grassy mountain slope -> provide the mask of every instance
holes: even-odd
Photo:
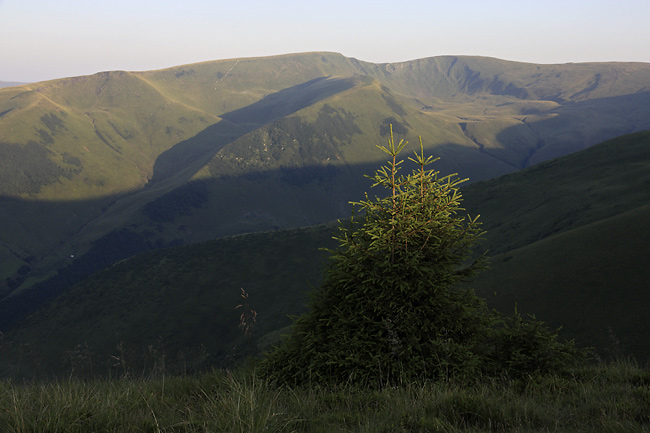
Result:
[[[650,131],[620,137],[579,152],[492,180],[471,185],[463,191],[468,211],[481,212],[487,234],[486,245],[494,255],[491,268],[479,277],[472,287],[495,307],[503,311],[512,311],[516,303],[520,312],[533,313],[554,326],[565,326],[564,334],[600,349],[601,353],[610,355],[633,354],[641,359],[650,359],[650,354],[644,337],[650,330],[650,323],[642,312],[650,308],[650,298],[647,294],[650,269],[647,265],[650,232],[646,223],[650,214]]]
[[[457,56],[443,56],[395,64],[376,65],[372,68],[375,75],[395,91],[411,98],[428,112],[449,114],[456,117],[468,134],[484,152],[507,161],[517,168],[523,168],[547,159],[567,154],[610,138],[638,130],[647,129],[647,115],[644,107],[648,102],[648,65],[631,63],[607,63],[544,65],[510,62],[489,58]],[[471,101],[471,108],[464,101]]]
[[[374,145],[386,141],[389,123],[413,144],[409,147],[414,150],[417,140],[412,131],[424,131],[426,149],[444,157],[441,169],[445,172],[456,172],[462,167],[481,178],[509,171],[509,167],[497,160],[485,160],[461,132],[450,128],[447,122],[433,122],[410,107],[403,107],[401,117],[386,100],[393,101],[394,97],[375,80],[365,79],[354,87],[264,126],[225,146],[194,176],[193,181],[207,181],[205,205],[192,210],[191,215],[185,215],[187,209],[178,205],[180,215],[169,216],[169,231],[183,225],[191,228],[194,238],[200,240],[220,235],[300,225],[308,225],[341,217],[349,213],[348,201],[362,195],[369,185],[362,175],[381,162],[382,155]],[[151,204],[144,212],[149,220],[156,209],[173,201]],[[215,214],[224,222],[218,228],[214,224]],[[448,148],[436,144],[441,143],[458,143]],[[402,122],[406,117],[410,123],[408,127]]]
[[[490,269],[478,277],[471,287],[488,300],[489,305],[509,313],[516,302],[520,311],[532,313],[553,326],[564,326],[564,335],[583,344],[595,345],[603,355],[618,352],[644,359],[650,358],[645,342],[649,324],[643,311],[650,307],[647,291],[648,215],[650,211],[650,132],[640,132],[603,143],[586,150],[489,181],[475,183],[463,189],[464,203],[471,214],[479,213],[488,233],[485,246],[496,252]],[[90,277],[5,335],[6,358],[27,343],[44,371],[60,371],[70,367],[71,357],[91,353],[97,366],[117,353],[120,342],[131,351],[129,355],[142,360],[150,344],[167,353],[170,366],[187,350],[197,357],[202,345],[211,356],[202,360],[225,365],[243,355],[256,352],[277,339],[281,329],[290,322],[286,315],[304,312],[306,292],[318,284],[326,256],[317,248],[334,246],[335,223],[301,229],[282,230],[236,236],[143,254],[121,262]],[[250,341],[238,329],[240,287],[248,291],[250,306],[259,312],[256,328]],[[18,365],[5,362],[3,372],[15,371]]]
[[[79,275],[105,266],[108,257],[117,260],[145,250],[245,232],[312,224],[347,215],[347,203],[367,188],[361,173],[371,172],[380,157],[373,145],[384,142],[389,123],[399,136],[415,144],[421,134],[429,152],[443,157],[442,172],[457,172],[476,181],[516,170],[538,161],[582,149],[610,137],[650,127],[650,64],[622,64],[535,65],[474,57],[438,57],[394,64],[375,65],[333,53],[309,53],[263,58],[222,60],[146,72],[118,71],[0,89],[0,253],[0,293],[15,293],[37,286],[55,294]],[[131,239],[120,252],[116,246],[120,236]]]
[[[491,262],[491,268],[478,278],[473,287],[479,295],[486,297],[491,305],[501,311],[512,312],[515,305],[520,312],[534,314],[553,327],[564,326],[563,335],[599,349],[601,355],[618,356],[633,355],[643,360],[650,359],[650,349],[647,344],[647,336],[650,332],[650,322],[646,313],[650,305],[648,286],[650,271],[647,258],[650,253],[650,230],[646,227],[650,217],[650,204],[627,212],[540,240],[530,245],[495,256]]]
[[[37,362],[42,373],[67,371],[80,353],[92,358],[95,368],[103,369],[113,356],[127,356],[118,349],[120,345],[134,364],[144,361],[149,345],[166,354],[168,366],[172,369],[179,366],[204,367],[201,363],[214,363],[226,365],[258,349],[259,339],[247,340],[238,328],[242,288],[248,293],[250,306],[258,312],[254,336],[264,335],[291,324],[288,315],[302,311],[311,286],[319,283],[324,253],[318,248],[334,245],[331,236],[333,224],[313,227],[242,235],[146,253],[118,263],[95,275],[61,297],[18,327],[4,342],[5,360],[14,361],[2,364],[3,374],[20,372],[19,360],[12,355],[29,346],[29,354],[23,362],[31,368]]]
[[[494,179],[475,183],[463,189],[466,209],[472,214],[480,214],[487,234],[485,246],[493,255],[521,247],[554,234],[599,221],[637,208],[650,202],[650,132],[644,131],[610,140],[580,152],[542,163],[524,170]]]
[[[141,189],[152,175],[152,167],[158,155],[176,142],[175,134],[190,138],[210,124],[207,115],[168,102],[139,79],[128,73],[107,73],[91,76],[5,89],[7,113],[0,118],[2,130],[0,184],[3,202],[10,202],[11,213],[2,212],[3,241],[24,249],[31,255],[41,257],[49,252],[64,239],[74,234],[88,221],[101,215],[101,209],[132,190]],[[53,202],[73,204],[65,214],[47,213],[50,225],[42,230],[43,214]],[[171,125],[178,125],[186,119],[184,131]],[[86,202],[75,209],[74,202]],[[29,230],[21,231],[22,224],[28,226]]]

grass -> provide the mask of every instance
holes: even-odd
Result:
[[[245,379],[237,380],[225,373],[214,373],[198,376],[154,379],[122,379],[113,381],[85,382],[72,379],[56,383],[28,385],[2,384],[1,398],[3,411],[0,421],[0,428],[5,432],[56,431],[74,432],[101,431],[145,431],[149,432],[174,431],[226,431],[230,432],[283,431],[277,426],[286,425],[282,414],[275,412],[279,393],[262,388],[259,382]]]
[[[237,346],[237,358],[245,352],[258,350],[259,338],[290,324],[289,315],[302,313],[309,288],[319,284],[325,254],[318,248],[335,246],[332,236],[334,223],[303,229],[261,233],[225,238],[191,246],[154,251],[116,264],[44,309],[42,320],[29,320],[19,327],[5,333],[0,356],[0,372],[12,375],[17,371],[7,365],[17,362],[18,345],[30,344],[31,361],[38,361],[39,366],[20,363],[21,369],[28,368],[28,378],[37,370],[50,374],[65,374],[71,353],[76,353],[78,346],[90,348],[100,360],[99,365],[111,355],[117,355],[117,347],[121,342],[130,358],[138,356],[151,345],[161,345],[167,357],[168,367],[188,348],[199,351],[202,345],[211,356],[211,360],[220,366],[231,366],[225,360]],[[252,338],[247,341],[238,328],[240,312],[234,308],[241,303],[241,288],[250,294],[249,302],[259,315]]]
[[[487,234],[485,247],[493,254],[501,253],[531,244],[550,235],[574,229],[632,210],[650,202],[650,154],[649,150],[650,132],[644,131],[609,140],[584,150],[497,178],[473,184],[463,188],[464,205],[472,215],[480,214]]]
[[[634,210],[548,237],[524,247],[492,257],[490,269],[478,276],[472,285],[477,294],[486,298],[490,306],[508,314],[516,307],[522,312],[534,314],[553,328],[563,327],[562,336],[599,349],[600,354],[609,355],[632,354],[639,359],[650,359],[650,349],[646,343],[650,326],[644,314],[650,304],[647,286],[650,276],[646,258],[650,252],[650,232],[642,228],[650,216],[650,204]]]
[[[472,431],[476,432],[515,431],[519,432],[580,431],[642,432],[650,427],[650,372],[629,361],[618,361],[613,363],[585,366],[564,377],[557,376],[531,377],[523,380],[482,378],[472,385],[447,382],[407,384],[379,389],[327,388],[315,384],[293,389],[275,386],[247,372],[215,371],[189,376],[83,381],[72,378],[48,383],[26,383],[0,382],[0,429],[4,432],[56,431],[75,432],[226,432],[451,432]]]

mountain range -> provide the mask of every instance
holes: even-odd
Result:
[[[195,243],[225,236],[323,223],[350,215],[349,200],[358,200],[370,185],[363,175],[373,172],[384,156],[374,146],[385,142],[390,125],[397,137],[410,141],[410,151],[422,136],[427,153],[442,157],[439,166],[442,173],[456,172],[475,183],[520,170],[552,158],[570,154],[619,135],[650,129],[650,63],[606,63],[539,65],[480,57],[444,56],[390,64],[372,64],[333,53],[319,52],[260,58],[222,60],[144,72],[115,71],[0,89],[0,251],[0,329],[6,329],[89,274],[135,254],[164,247]],[[499,239],[492,251],[504,251]]]

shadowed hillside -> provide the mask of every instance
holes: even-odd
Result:
[[[481,214],[487,235],[485,246],[493,255],[531,244],[554,234],[574,229],[636,209],[650,203],[650,132],[645,131],[610,140],[588,149],[491,180],[476,183],[463,188],[466,209],[473,214]]]
[[[136,368],[146,368],[148,346],[152,346],[166,356],[168,368],[204,368],[210,365],[228,366],[257,351],[264,342],[258,338],[290,324],[289,315],[303,310],[310,287],[319,283],[324,254],[319,248],[334,245],[331,236],[334,224],[314,227],[243,235],[143,254],[118,263],[88,279],[33,316],[13,331],[15,336],[6,338],[3,345],[2,374],[62,373],[74,367],[106,373],[107,362],[122,349],[128,352]],[[240,311],[234,308],[242,302],[241,292],[242,287],[249,295],[250,306],[258,312],[258,319],[252,340],[247,340],[238,328]],[[25,348],[30,347],[22,365],[14,364],[18,359],[12,355]],[[40,371],[30,371],[34,362],[38,363]],[[88,359],[74,359],[83,355]]]
[[[543,239],[530,245],[495,256],[490,269],[479,277],[473,288],[489,300],[490,305],[504,312],[511,313],[516,306],[519,312],[533,314],[555,327],[564,326],[562,336],[575,339],[584,345],[596,347],[601,355],[611,357],[633,355],[644,361],[650,359],[650,349],[647,344],[650,327],[647,312],[650,307],[649,281],[650,271],[647,258],[650,253],[650,231],[646,227],[650,217],[650,204],[627,212]]]
[[[650,215],[650,133],[642,132],[621,137],[568,156],[539,164],[526,170],[464,187],[464,204],[472,216],[480,213],[487,236],[483,247],[495,253],[490,268],[470,285],[494,307],[510,314],[516,302],[520,312],[533,313],[553,327],[563,326],[563,337],[574,338],[580,345],[594,345],[601,356],[632,355],[643,361],[650,357],[645,340],[650,325],[643,311],[650,308],[647,285],[650,276],[646,264],[650,233],[645,222]],[[306,295],[319,282],[326,255],[318,248],[335,246],[336,224],[242,235],[142,254],[122,261],[90,277],[5,335],[6,357],[20,346],[29,344],[31,357],[38,360],[42,372],[62,372],[71,367],[73,354],[85,353],[97,366],[116,353],[120,342],[144,363],[149,344],[166,351],[169,366],[182,364],[183,353],[192,353],[207,364],[229,365],[247,355],[259,352],[278,339],[282,328],[291,323],[287,316],[304,312]],[[248,291],[250,307],[258,311],[258,321],[249,341],[238,328],[241,287]],[[5,357],[4,373],[15,372],[18,366]]]
[[[115,71],[0,89],[0,202],[0,293],[15,295],[38,284],[54,294],[49,279],[108,242],[115,232],[129,234],[129,239],[143,239],[138,248],[125,248],[122,255],[176,244],[198,242],[226,235],[320,223],[348,215],[348,203],[366,189],[364,170],[381,162],[374,145],[385,141],[390,124],[398,137],[415,143],[422,134],[427,153],[442,157],[441,170],[479,181],[515,171],[541,161],[580,150],[611,137],[650,128],[650,64],[619,63],[538,65],[478,57],[444,56],[392,64],[372,64],[333,53],[306,53],[271,57],[215,61],[145,72]],[[83,267],[95,271],[106,264],[101,260]]]

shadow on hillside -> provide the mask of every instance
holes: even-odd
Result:
[[[354,80],[320,78],[270,95],[256,103],[224,115],[222,121],[170,149],[159,157],[154,167],[154,176],[146,191],[136,192],[126,197],[133,201],[133,214],[141,211],[146,224],[106,228],[85,254],[59,262],[56,275],[12,296],[4,297],[0,302],[0,331],[6,331],[28,315],[92,273],[139,253],[196,241],[191,235],[194,227],[176,224],[177,218],[202,212],[218,193],[219,213],[210,220],[216,228],[212,236],[225,236],[240,233],[315,224],[349,216],[349,201],[362,199],[369,183],[362,175],[374,173],[379,164],[369,164],[352,166],[332,163],[271,170],[207,181],[185,182],[224,146],[256,128],[354,86]],[[556,110],[558,117],[530,125],[520,125],[515,128],[535,128],[543,140],[565,140],[573,145],[563,147],[569,151],[584,147],[611,134],[617,134],[647,126],[650,92],[635,95],[563,105]],[[125,196],[116,196],[94,201],[45,203],[0,197],[0,212],[13,212],[17,215],[48,215],[74,233],[84,227],[88,221],[106,214]],[[457,172],[463,177],[462,161],[446,161],[446,156],[457,154],[476,155],[478,150],[452,143],[437,146],[433,156],[442,156],[442,173]],[[19,280],[29,276],[29,270],[39,258],[33,259],[27,247],[8,245],[4,245],[28,266],[4,283],[5,294],[11,291]],[[14,227],[3,227],[6,233],[28,232],[31,228],[23,221],[14,221]],[[185,185],[184,189],[160,189],[160,193],[150,194],[164,180],[174,180],[173,185]],[[588,113],[600,110],[618,116],[613,124],[600,121],[609,114],[594,116]],[[582,129],[570,129],[574,121],[580,121]],[[82,209],[92,209],[84,214],[87,220],[80,219]],[[50,228],[43,226],[42,231],[44,238]],[[480,165],[481,158],[473,158],[473,164]],[[502,171],[507,172],[510,168],[503,166]],[[597,128],[591,131],[594,122]]]
[[[200,215],[202,219],[211,212],[210,239],[239,234],[312,225],[349,217],[351,209],[350,202],[362,199],[365,192],[372,196],[383,193],[378,189],[370,189],[371,181],[365,177],[379,168],[380,164],[321,164],[298,167],[281,167],[277,169],[247,173],[237,176],[226,176],[216,179],[191,181],[147,201],[138,202],[138,209],[132,212],[136,217],[117,227],[110,227],[92,242],[86,252],[74,251],[74,255],[61,260],[44,270],[37,267],[42,257],[32,257],[29,251],[6,244],[23,261],[21,270],[0,285],[0,331],[5,332],[21,320],[91,274],[140,253],[205,240],[195,238],[194,233],[200,229],[187,222],[186,216]],[[39,202],[0,197],[0,212],[10,211],[25,215],[52,215],[61,224],[69,224],[84,207],[93,208],[92,219],[99,221],[113,210],[121,200],[131,200],[150,191],[146,189],[126,196],[105,197],[100,200],[68,202]],[[28,277],[42,278],[50,270],[56,274],[28,288],[13,292]],[[77,221],[77,225],[69,228],[74,232],[88,229],[91,223]],[[21,221],[15,220],[15,227],[5,227],[9,232],[25,229]],[[453,164],[440,168],[444,174],[457,171]],[[455,145],[449,144],[439,147],[452,152]],[[213,203],[222,204],[215,210]],[[48,228],[42,227],[44,237]],[[184,223],[177,222],[184,217]]]
[[[349,202],[362,199],[365,191],[371,196],[384,194],[380,188],[370,189],[371,181],[363,175],[372,174],[381,165],[368,163],[355,165],[314,164],[302,167],[285,167],[208,180],[191,181],[142,205],[141,214],[146,220],[146,225],[130,224],[111,230],[92,243],[87,252],[61,262],[56,275],[19,292],[0,300],[0,330],[6,334],[27,325],[22,321],[61,295],[69,296],[70,289],[93,274],[139,254],[195,242],[191,235],[197,229],[181,219],[204,212],[211,202],[218,201],[226,202],[221,213],[236,211],[236,216],[228,220],[220,213],[212,216],[214,223],[214,236],[225,240],[230,235],[250,232],[263,233],[271,230],[315,225],[349,217],[351,208]],[[318,275],[322,262],[322,252],[317,251],[318,247],[333,247],[329,230],[318,242],[311,253],[305,254],[294,248],[274,251],[274,244],[263,242],[253,250],[275,263],[264,267],[270,275],[260,277],[257,290],[253,283],[240,284],[251,292],[269,290],[285,294],[289,282],[306,290],[310,287],[297,279],[301,274],[294,269]],[[216,264],[230,270],[241,269],[241,274],[249,278],[260,273],[260,263],[231,263],[242,255],[236,247]],[[38,202],[1,198],[6,201],[13,200],[22,207],[22,213],[43,214],[56,208],[62,213],[71,203],[63,202],[44,204]],[[306,294],[295,289],[292,293],[294,307],[300,303],[300,308],[289,309],[281,314],[274,313],[272,320],[286,320],[288,314],[300,313]],[[166,280],[165,284],[172,287],[179,281],[194,280],[197,274],[179,274]],[[437,148],[440,152],[432,155],[453,154],[458,145],[448,143]],[[458,171],[454,164],[444,165],[442,161],[435,166],[445,174]],[[170,310],[166,310],[162,323],[175,313],[174,308],[186,305],[178,300]],[[133,294],[138,292],[137,283],[143,270],[133,273]],[[113,307],[123,312],[131,307],[122,306],[124,299],[119,299]],[[220,362],[224,362],[226,354],[217,352]],[[277,263],[289,262],[289,271]],[[317,257],[313,263],[305,262],[306,257]],[[238,194],[227,194],[233,188],[237,188]],[[175,232],[177,237],[170,237],[170,226]],[[411,163],[406,163],[403,170],[410,170]],[[239,284],[227,279],[229,285]],[[227,201],[218,194],[226,194]],[[378,159],[384,160],[378,150]],[[180,263],[185,258],[173,260]],[[234,288],[236,294],[239,286]]]
[[[161,154],[157,159],[154,165],[154,172],[151,182],[154,183],[186,170],[190,171],[185,174],[188,178],[212,158],[220,149],[244,135],[264,125],[289,115],[336,94],[347,90],[355,86],[356,81],[351,78],[340,78],[320,77],[292,87],[267,95],[258,102],[222,115],[223,120],[207,128],[195,136],[179,143]]]
[[[172,185],[182,185],[222,147],[259,126],[258,122],[269,122],[352,86],[352,80],[320,78],[270,95],[255,104],[224,115],[224,120],[165,152],[156,162],[154,178],[146,190],[128,196],[144,214],[154,224],[168,224],[178,215],[185,215],[204,205],[221,185],[226,189],[238,186],[237,191],[249,190],[250,197],[223,196],[222,200],[229,207],[241,210],[245,207],[236,203],[280,196],[277,191],[316,185],[323,192],[321,196],[295,194],[276,199],[278,208],[269,205],[251,206],[241,215],[214,225],[226,228],[215,231],[214,236],[313,224],[348,216],[350,200],[359,200],[366,188],[355,186],[364,175],[374,172],[377,166],[316,165],[279,169],[274,171],[251,173],[215,183],[196,182],[175,191]],[[535,123],[524,123],[512,129],[530,128],[535,130],[541,144],[520,162],[524,167],[553,141],[556,153],[574,151],[633,129],[650,129],[647,113],[650,102],[650,91],[639,94],[563,105],[555,110],[556,117]],[[56,276],[38,284],[19,296],[7,298],[0,302],[0,330],[5,329],[85,276],[115,262],[144,251],[195,241],[181,232],[177,237],[163,237],[148,229],[143,233],[123,228],[116,232],[107,228],[92,245],[86,257],[79,257],[57,264],[60,268]],[[7,295],[24,280],[39,257],[34,258],[30,248],[5,239],[20,239],[22,233],[38,232],[36,239],[46,242],[53,234],[64,229],[50,226],[58,222],[72,235],[93,219],[105,216],[123,195],[82,202],[42,202],[2,198],[1,212],[11,215],[49,215],[48,224],[33,224],[28,220],[15,220],[5,217],[14,224],[3,229],[12,236],[3,236],[4,245],[22,261],[14,274],[0,284],[0,295]],[[471,181],[483,180],[490,176],[480,174],[481,159],[476,157],[476,149],[450,143],[436,146],[437,156],[442,156],[442,172],[463,172],[464,167],[478,174]],[[155,192],[157,184],[182,170],[182,179],[174,179],[169,188]],[[311,206],[311,210],[291,212],[293,215],[273,216],[282,213],[280,209],[298,209]],[[497,174],[505,174],[515,168],[504,165]],[[499,135],[500,139],[511,131],[506,130]],[[451,160],[450,154],[465,161]],[[59,241],[51,239],[54,248]],[[312,204],[304,205],[301,200]]]
[[[499,160],[507,161],[514,167],[522,169],[550,159],[563,156],[622,135],[650,129],[650,91],[635,94],[596,99],[572,103],[565,103],[550,111],[532,111],[524,114],[522,123],[504,130],[497,135],[498,142],[505,145],[501,149],[480,147],[480,151]],[[513,152],[510,147],[521,146],[521,138],[531,133],[536,138],[522,147],[522,152]],[[539,121],[532,121],[528,118],[537,114],[550,114],[552,117]]]
[[[149,329],[141,323],[156,323],[156,332],[166,332],[175,344],[185,344],[184,337],[197,347],[200,343],[192,332],[184,333],[187,329],[204,329],[205,336],[237,345],[236,326],[226,329],[214,320],[215,315],[227,314],[231,323],[236,323],[237,313],[234,309],[240,287],[246,287],[254,300],[265,294],[285,307],[284,302],[293,302],[291,311],[275,311],[271,300],[259,307],[261,313],[268,307],[266,319],[272,321],[271,331],[285,325],[286,313],[300,312],[304,298],[296,298],[297,291],[308,289],[302,280],[296,283],[300,270],[310,266],[318,267],[323,263],[313,254],[314,262],[307,261],[298,244],[282,244],[293,234],[265,232],[249,237],[231,237],[218,240],[229,245],[214,256],[201,249],[191,252],[189,248],[167,250],[115,265],[127,268],[136,262],[138,266],[122,273],[121,280],[110,281],[102,276],[97,276],[80,291],[74,293],[94,301],[95,312],[82,311],[64,314],[67,326],[77,318],[82,318],[81,327],[73,332],[92,334],[88,329],[109,305],[114,308],[105,313],[115,322],[116,316],[130,325],[124,329],[117,326],[125,339],[140,329]],[[368,185],[361,185],[358,180],[378,169],[375,164],[353,166],[324,167],[315,165],[288,170],[278,169],[232,178],[190,182],[179,194],[175,189],[159,202],[152,201],[148,217],[152,222],[149,233],[130,226],[113,231],[96,241],[88,253],[72,261],[53,278],[18,295],[0,301],[0,318],[4,331],[22,317],[26,316],[93,272],[138,253],[187,242],[182,237],[168,242],[151,231],[157,225],[179,225],[178,217],[201,211],[217,191],[222,191],[235,184],[243,185],[252,197],[266,197],[280,186],[297,196],[297,203],[307,203],[306,197],[329,208],[331,213],[322,212],[320,208],[312,209],[310,224],[350,215],[346,211],[335,206],[342,200],[360,199],[362,191],[368,191]],[[257,227],[263,230],[271,228],[268,214],[280,214],[286,206],[292,215],[309,211],[289,206],[286,201],[271,200],[270,204],[259,205],[258,212],[243,218],[267,222]],[[331,240],[329,228],[310,240],[312,254],[325,238]],[[234,208],[251,198],[242,196],[227,204]],[[249,343],[242,343],[240,350],[247,344],[246,353],[254,353],[259,347]],[[111,346],[102,348],[110,351],[121,342],[111,333]],[[218,360],[226,362],[230,353],[215,352]],[[242,252],[245,243],[256,256],[252,259]],[[146,304],[152,316],[143,319],[141,306]],[[203,271],[211,266],[208,277],[192,270],[194,265]],[[256,276],[256,281],[233,278],[233,274],[246,277]],[[447,144],[439,150],[453,151],[455,144]],[[139,298],[141,288],[147,283],[149,290]],[[347,190],[339,189],[356,181],[357,185]],[[114,290],[104,290],[106,284],[113,284]],[[297,287],[287,290],[289,280]],[[515,289],[527,290],[523,283]],[[593,308],[609,307],[595,303]],[[204,321],[213,320],[207,328]],[[150,305],[161,305],[165,308],[155,308]],[[505,301],[517,300],[515,295]],[[233,233],[243,232],[233,227]],[[112,300],[101,302],[104,296]],[[215,295],[217,288],[223,293]]]
[[[197,182],[173,195],[174,188],[183,185],[224,146],[268,123],[291,114],[319,101],[353,87],[359,82],[354,78],[320,77],[266,96],[258,102],[222,115],[222,121],[207,128],[195,136],[176,145],[159,156],[154,165],[153,178],[144,190],[93,200],[66,202],[47,202],[29,201],[0,196],[2,203],[0,210],[13,225],[4,229],[8,235],[3,237],[3,248],[14,257],[13,263],[6,265],[16,268],[16,272],[0,284],[0,330],[5,330],[82,278],[117,261],[145,251],[185,243],[183,237],[163,239],[150,232],[141,233],[125,228],[102,227],[101,219],[118,214],[133,215],[146,204],[171,192],[171,198],[160,200],[163,210],[150,205],[145,210],[154,221],[169,215],[181,214],[202,198],[205,182]],[[35,276],[29,272],[45,257],[32,250],[51,251],[61,246],[61,235],[68,239],[82,230],[104,232],[92,244],[89,251],[82,256],[71,256],[57,264],[57,275],[34,285],[30,289],[8,296],[28,278]],[[318,167],[284,168],[278,173],[279,177],[295,183],[325,178],[336,174],[329,168]],[[45,249],[27,245],[20,245],[21,233],[33,242],[51,243]],[[11,215],[34,215],[35,221],[11,219]],[[36,220],[43,215],[48,215],[48,223]],[[252,173],[247,178],[260,178]],[[356,198],[342,194],[349,200]],[[234,228],[227,235],[238,232]],[[280,222],[277,226],[289,226]],[[47,275],[47,270],[38,275]],[[12,272],[4,269],[3,274]],[[318,222],[326,221],[321,217]],[[98,221],[98,227],[92,227]]]

